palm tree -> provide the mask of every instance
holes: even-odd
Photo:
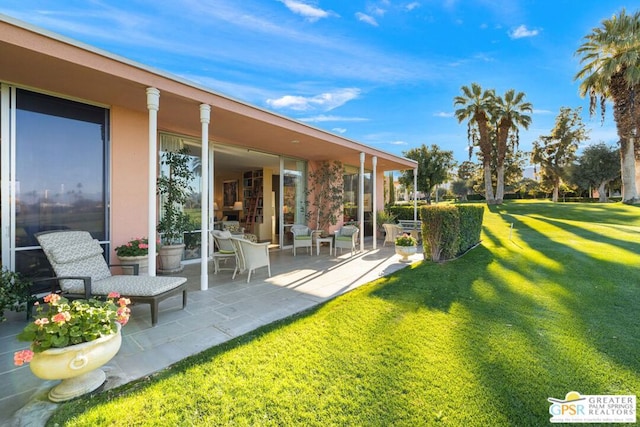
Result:
[[[618,15],[603,21],[601,27],[593,29],[591,33],[584,37],[584,43],[576,50],[576,55],[580,55],[583,68],[576,74],[575,79],[583,79],[580,88],[581,96],[590,95],[590,113],[594,114],[598,104],[604,121],[605,103],[607,99],[613,100],[614,116],[620,141],[620,149],[623,189],[623,203],[639,203],[636,180],[640,179],[640,172],[636,163],[636,153],[640,153],[640,143],[638,139],[640,120],[640,106],[637,99],[640,94],[640,11],[629,16],[623,8]]]
[[[508,150],[508,143],[511,143],[512,148],[517,147],[519,142],[519,127],[528,128],[532,118],[524,112],[532,112],[532,104],[524,101],[526,95],[522,92],[516,93],[514,89],[509,89],[503,97],[497,96],[492,111],[492,120],[495,124],[497,130],[496,143],[496,170],[497,180],[495,200],[497,204],[502,203],[504,192],[504,180],[505,160]]]
[[[480,148],[483,165],[487,204],[495,204],[491,173],[492,148],[490,112],[495,102],[495,95],[493,90],[483,90],[480,85],[476,83],[472,83],[470,88],[466,86],[460,87],[463,95],[454,97],[454,106],[458,106],[462,107],[455,111],[455,115],[459,122],[468,120],[468,138],[470,142]]]

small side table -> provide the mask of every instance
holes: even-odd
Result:
[[[329,253],[330,254],[332,253],[333,243],[333,237],[319,237],[319,235],[316,239],[316,242],[317,256],[319,256],[319,254],[321,243],[325,242],[329,243],[330,250]]]

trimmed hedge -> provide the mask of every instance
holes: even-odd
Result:
[[[459,211],[460,227],[460,244],[456,255],[466,252],[480,241],[480,237],[484,211],[484,207],[476,205],[456,205]]]
[[[391,206],[387,209],[396,217],[396,220],[414,220],[414,206],[412,202],[410,205],[397,205]],[[422,206],[426,205],[418,203],[418,216]]]
[[[484,206],[472,205],[434,205],[421,207],[420,214],[422,222],[422,237],[425,256],[430,253],[432,261],[442,261],[454,258],[468,250],[480,241],[480,236],[484,211]]]

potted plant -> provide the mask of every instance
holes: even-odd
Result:
[[[409,262],[408,257],[416,253],[417,251],[417,240],[413,237],[408,234],[409,233],[404,233],[403,235],[396,238],[395,243],[395,250],[396,254],[401,255],[401,262]]]
[[[94,298],[87,300],[75,300],[71,302],[57,294],[48,294],[43,300],[47,308],[37,302],[35,320],[27,325],[17,337],[18,340],[31,342],[30,349],[14,352],[14,364],[19,366],[30,362],[30,368],[37,377],[47,380],[64,380],[49,392],[49,399],[55,402],[65,401],[95,390],[105,381],[106,375],[99,367],[110,360],[119,350],[121,343],[121,326],[127,323],[130,315],[129,300],[121,297],[116,293],[110,293],[105,300]]]
[[[18,273],[3,268],[0,272],[0,322],[5,321],[4,310],[10,310],[18,312],[26,310],[27,305],[31,298],[30,287],[30,282],[26,280]]]
[[[132,265],[136,264],[140,267],[138,271],[139,275],[148,275],[148,239],[143,237],[137,237],[124,244],[115,248],[115,251],[121,265]],[[123,271],[126,275],[132,273],[131,268],[124,268]]]
[[[160,267],[158,271],[166,274],[178,272],[182,270],[181,262],[184,250],[184,233],[191,230],[191,222],[189,216],[183,211],[183,207],[187,200],[192,189],[190,183],[195,176],[189,164],[188,148],[173,152],[166,152],[162,154],[161,164],[168,167],[166,173],[163,171],[157,180],[157,193],[162,199],[162,217],[158,224],[157,230],[161,236],[161,245],[159,249]]]

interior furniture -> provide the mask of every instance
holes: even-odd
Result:
[[[358,234],[359,228],[353,225],[346,225],[339,229],[336,233],[334,242],[335,254],[337,257],[337,250],[340,249],[342,254],[342,249],[349,249],[351,252],[351,256],[356,250],[356,246],[358,239]]]
[[[296,256],[296,248],[308,248],[309,254],[311,254],[313,237],[313,231],[308,227],[304,225],[297,224],[290,227],[293,235],[293,255]]]
[[[247,283],[249,283],[252,274],[257,269],[263,267],[267,267],[268,277],[271,277],[270,263],[268,245],[269,247],[269,242],[259,243],[255,243],[242,238],[230,237],[236,251],[237,272],[243,274],[241,273],[248,272]],[[233,279],[235,279],[236,272],[234,272]]]
[[[65,297],[72,299],[87,298],[94,296],[106,296],[111,292],[117,292],[122,296],[130,299],[133,303],[150,303],[151,311],[152,326],[156,326],[158,319],[159,303],[167,298],[182,293],[182,308],[186,307],[187,297],[186,277],[163,277],[128,275],[112,275],[103,255],[103,250],[98,240],[93,239],[88,231],[73,231],[64,230],[37,233],[36,237],[57,277],[47,279],[57,281]]]
[[[398,236],[402,235],[403,231],[402,227],[396,224],[385,223],[381,225],[384,227],[385,237],[383,244],[384,247],[388,243],[395,244],[395,240]]]
[[[210,232],[217,250],[213,252],[212,257],[214,265],[214,274],[216,274],[222,270],[229,270],[234,271],[234,276],[238,269],[236,258],[236,250],[231,240],[232,234],[228,231],[213,230]],[[233,260],[234,264],[234,268],[226,267],[220,267],[221,260],[225,265],[229,260]]]

